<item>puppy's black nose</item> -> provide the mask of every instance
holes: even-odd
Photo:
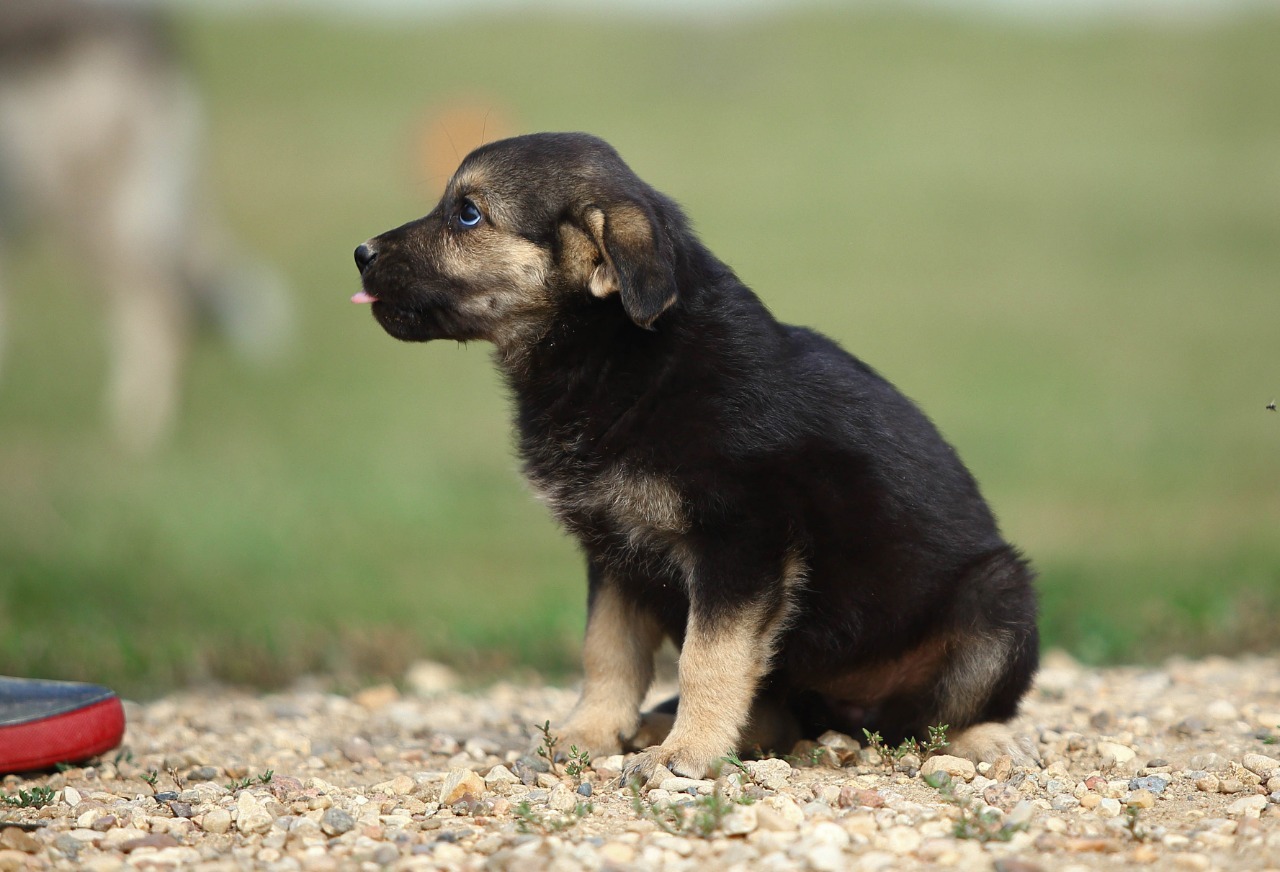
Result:
[[[354,250],[354,256],[355,262],[360,273],[363,274],[372,262],[376,259],[377,255],[376,251],[366,244],[361,244]]]

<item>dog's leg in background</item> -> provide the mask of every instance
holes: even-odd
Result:
[[[585,674],[581,698],[559,732],[560,746],[567,750],[572,745],[590,751],[594,757],[619,753],[623,742],[638,730],[640,719],[640,706],[654,676],[653,655],[662,641],[662,632],[654,616],[629,601],[603,570],[593,566],[589,569],[589,609],[583,656]]]
[[[8,325],[7,320],[7,306],[5,268],[5,247],[2,239],[0,239],[0,379],[3,378]]]
[[[176,412],[188,333],[188,312],[171,279],[157,274],[132,276],[126,273],[112,279],[111,306],[112,361],[107,392],[107,404],[113,430],[123,445],[131,451],[142,453],[151,449],[167,435]]]

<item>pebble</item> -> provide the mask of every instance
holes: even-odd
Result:
[[[1146,790],[1153,794],[1158,795],[1162,794],[1169,784],[1168,780],[1159,776],[1149,775],[1151,776],[1137,777],[1130,780],[1129,787],[1132,790]]]
[[[232,824],[232,816],[228,810],[221,808],[214,808],[204,815],[201,823],[202,829],[206,832],[214,834],[221,834],[229,831]]]
[[[473,801],[482,798],[485,792],[485,783],[473,770],[469,769],[456,768],[449,771],[445,778],[441,789],[439,803],[444,806],[451,806],[469,796]]]
[[[721,820],[721,831],[728,836],[744,835],[754,832],[758,825],[758,809],[753,805],[738,805]]]
[[[883,796],[877,791],[858,787],[852,784],[847,784],[840,788],[837,803],[841,808],[846,808],[862,806],[873,808],[883,807],[885,803]]]
[[[35,853],[41,848],[40,842],[32,835],[16,827],[6,827],[0,831],[0,848],[27,853]]]
[[[242,790],[237,798],[236,804],[235,825],[238,831],[245,834],[262,833],[270,829],[273,821],[272,815],[256,797],[248,790]]]
[[[1121,765],[1127,764],[1133,761],[1136,756],[1136,752],[1131,748],[1127,746],[1112,742],[1098,742],[1098,754],[1105,759],[1110,757],[1114,764]]]
[[[659,786],[660,789],[675,793],[688,792],[692,791],[701,794],[707,795],[712,793],[714,788],[714,780],[702,780],[676,776],[671,778],[664,779]]]
[[[745,765],[752,780],[764,788],[772,790],[781,790],[786,788],[793,774],[792,766],[786,760],[778,759],[764,759],[757,761],[746,761]]]
[[[1257,775],[1265,781],[1276,775],[1280,775],[1280,760],[1261,754],[1251,753],[1244,755],[1242,763],[1244,768]]]
[[[324,812],[320,820],[320,828],[326,834],[332,836],[342,835],[354,829],[356,822],[350,813],[337,807],[331,807]]]
[[[1267,797],[1258,794],[1254,794],[1236,800],[1228,806],[1226,810],[1227,814],[1234,816],[1241,816],[1258,817],[1262,811],[1266,809],[1268,802]]]
[[[555,811],[566,812],[572,811],[577,806],[578,800],[577,794],[561,783],[556,785],[551,791],[547,800],[547,806]]]
[[[920,770],[921,778],[940,773],[945,773],[954,778],[968,782],[973,780],[977,774],[975,765],[970,761],[966,759],[948,755],[935,755],[925,761]]]
[[[1138,789],[1132,791],[1125,799],[1125,806],[1130,807],[1144,809],[1155,807],[1155,796],[1151,791],[1144,789]]]
[[[484,782],[487,787],[495,788],[501,785],[508,785],[520,783],[520,779],[504,765],[498,764],[490,769],[484,778]]]
[[[1205,712],[1210,719],[1221,721],[1233,721],[1239,719],[1239,712],[1235,705],[1228,701],[1223,699],[1219,699],[1212,702],[1206,707]]]

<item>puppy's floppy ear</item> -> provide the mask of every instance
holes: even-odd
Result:
[[[588,288],[593,295],[603,298],[619,292],[624,310],[637,325],[647,328],[668,308],[675,303],[677,294],[673,254],[669,243],[659,229],[650,210],[637,202],[624,202],[609,206],[588,205],[581,213],[582,225],[600,254],[601,262],[595,266],[588,279]]]

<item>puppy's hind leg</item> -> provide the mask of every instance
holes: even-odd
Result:
[[[935,688],[935,707],[939,723],[952,725],[945,753],[966,757],[977,762],[992,762],[1001,755],[1010,755],[1018,765],[1030,765],[1039,761],[1033,742],[1017,735],[1004,723],[1016,716],[1019,702],[1029,687],[1038,662],[1038,634],[1035,622],[1034,594],[1030,586],[1030,569],[1010,552],[998,556],[969,577],[960,623],[968,628],[953,643],[946,666]]]

